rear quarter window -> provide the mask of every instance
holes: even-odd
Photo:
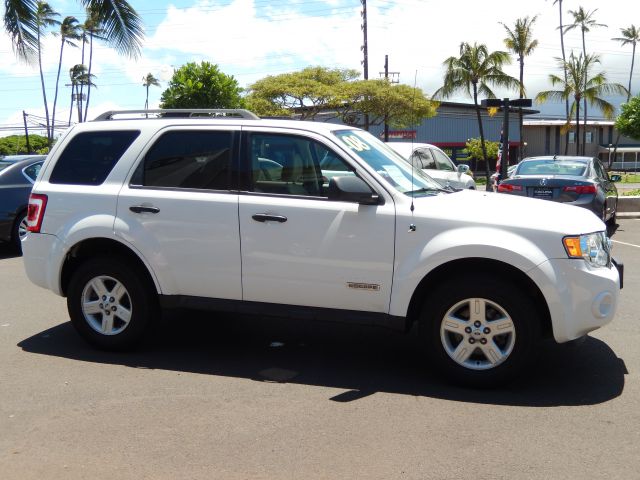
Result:
[[[50,184],[97,185],[102,184],[120,158],[141,132],[137,131],[100,131],[98,132],[86,132],[76,135],[68,144],[59,157],[49,179]]]

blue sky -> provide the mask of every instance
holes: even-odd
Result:
[[[173,0],[130,0],[144,21],[146,36],[141,57],[137,59],[122,57],[103,44],[95,47],[93,71],[98,89],[92,89],[89,119],[113,108],[143,108],[145,96],[141,78],[148,72],[159,78],[163,86],[150,88],[150,107],[156,107],[173,69],[187,62],[205,60],[218,64],[222,71],[235,77],[243,88],[265,76],[294,71],[312,65],[361,69],[361,0]],[[541,90],[551,88],[547,80],[549,73],[559,73],[555,58],[560,56],[557,7],[552,0],[509,1],[495,0],[480,2],[473,0],[368,0],[369,78],[376,78],[383,69],[385,53],[389,55],[390,71],[399,71],[401,83],[413,84],[415,75],[419,87],[429,95],[442,84],[444,58],[457,54],[462,41],[486,43],[491,50],[503,49],[504,30],[499,21],[511,26],[517,17],[539,15],[534,32],[541,44],[525,65],[525,83],[530,97]],[[640,27],[640,2],[627,1],[563,0],[565,24],[572,17],[566,12],[581,6],[590,10],[598,8],[595,18],[609,27],[595,29],[587,35],[587,50],[602,55],[602,70],[606,70],[610,80],[627,85],[632,48],[622,47],[610,38],[620,36],[620,28],[634,23]],[[14,134],[22,123],[22,109],[33,115],[44,115],[38,68],[18,62],[13,54],[9,38],[2,31],[0,38],[0,135]],[[66,86],[69,68],[80,61],[79,49],[65,49],[56,118],[68,120],[70,89]],[[48,100],[52,104],[60,42],[50,35],[44,42],[44,66]],[[84,17],[80,3],[74,0],[51,0],[50,4],[62,16],[73,15],[82,21]],[[581,51],[580,33],[576,31],[566,35],[567,50]],[[547,104],[537,107],[548,113],[561,113],[562,105]],[[637,94],[640,87],[640,74],[635,74],[632,91]],[[507,71],[517,77],[516,61]],[[468,101],[462,95],[451,100]]]

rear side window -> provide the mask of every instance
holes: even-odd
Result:
[[[144,161],[136,171],[132,180],[132,184],[150,187],[159,187],[214,190],[231,190],[231,155],[232,133],[227,131],[174,131],[163,134],[151,148],[145,156]]]
[[[93,185],[101,185],[120,158],[138,136],[140,131],[100,131],[98,132],[86,132],[76,135],[69,143],[58,159],[49,179],[49,183],[60,184]]]

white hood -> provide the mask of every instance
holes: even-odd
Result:
[[[504,228],[554,232],[563,235],[573,235],[605,230],[605,225],[597,216],[587,209],[546,200],[535,199],[483,191],[464,190],[458,192],[430,197],[419,197],[414,199],[414,216],[433,219],[440,219],[486,226],[497,226]],[[405,202],[398,206],[398,213],[402,215]],[[412,215],[409,210],[410,200],[408,198],[406,214]]]

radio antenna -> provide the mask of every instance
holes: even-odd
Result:
[[[411,139],[411,152],[410,156],[411,170],[411,188],[412,192],[415,190],[414,183],[414,164],[415,156],[413,150],[414,141],[414,137],[412,134]],[[417,127],[416,125],[417,121],[415,117],[415,99],[416,95],[417,73],[416,69],[414,77],[414,88],[412,102],[412,107],[414,114],[413,121],[414,119],[414,132],[417,132]],[[411,204],[410,208],[412,219],[411,223],[409,227],[409,232],[416,232],[416,227],[414,221],[414,212],[415,208],[414,203],[414,199],[415,193],[412,193],[411,197]]]

